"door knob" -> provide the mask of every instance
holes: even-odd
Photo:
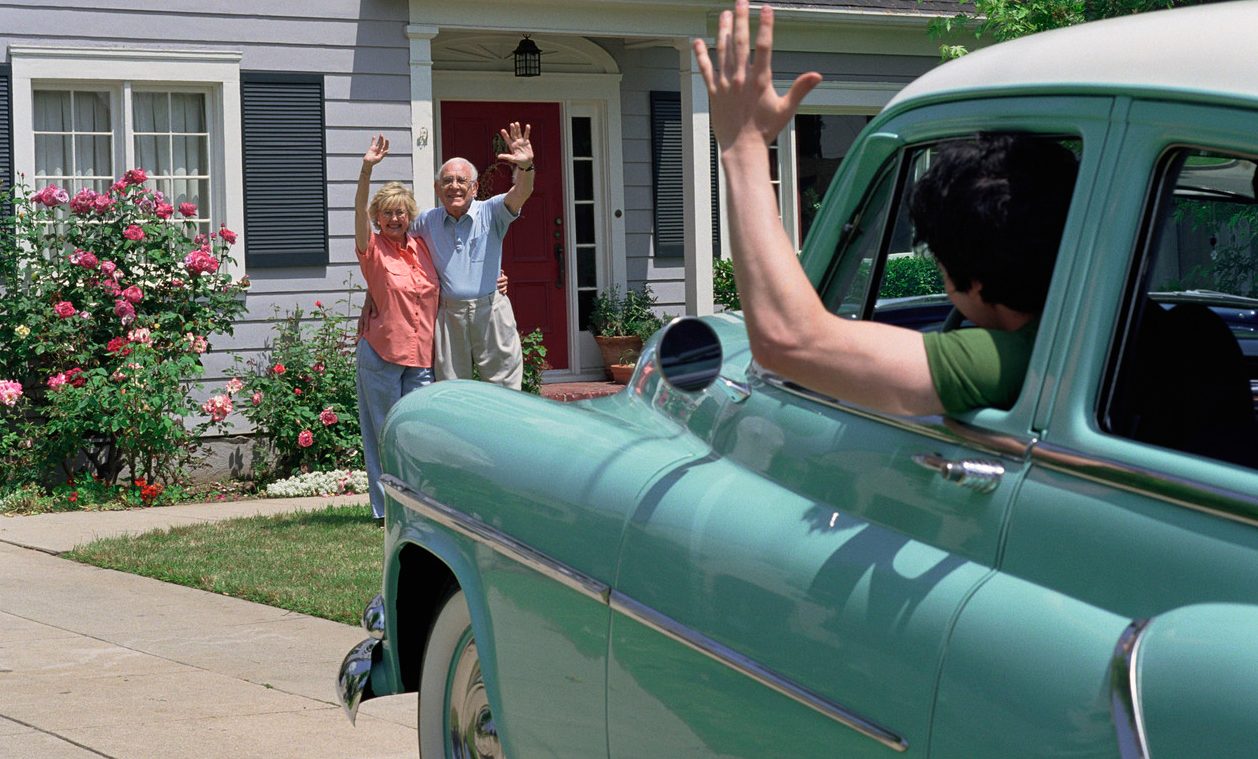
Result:
[[[913,456],[913,462],[927,469],[937,472],[945,480],[974,490],[981,493],[989,493],[997,487],[1005,471],[1003,465],[992,461],[980,460],[948,460],[937,454],[918,454]]]

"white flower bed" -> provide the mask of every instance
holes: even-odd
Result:
[[[310,472],[274,482],[266,486],[266,496],[271,497],[292,497],[357,493],[367,493],[367,477],[364,470],[333,470],[326,472]]]

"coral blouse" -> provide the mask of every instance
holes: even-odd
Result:
[[[373,232],[366,251],[356,251],[372,304],[362,321],[362,335],[381,358],[391,363],[414,367],[431,367],[433,363],[434,324],[439,302],[439,278],[428,249],[421,239],[407,235],[405,245],[398,245],[384,236]]]

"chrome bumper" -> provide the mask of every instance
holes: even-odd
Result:
[[[372,673],[374,665],[379,663],[379,647],[385,635],[385,606],[383,596],[377,595],[368,604],[363,613],[362,624],[370,636],[352,648],[339,667],[336,685],[336,696],[351,723],[355,723],[357,710],[361,702],[388,693],[377,693],[372,687]]]

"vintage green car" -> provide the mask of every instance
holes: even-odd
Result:
[[[1024,385],[1014,407],[949,417],[897,418],[822,396],[755,365],[739,313],[675,321],[650,340],[626,391],[607,398],[564,405],[474,382],[440,383],[404,398],[390,416],[384,443],[388,506],[383,591],[363,616],[370,635],[342,664],[337,688],[351,719],[361,699],[418,690],[420,751],[423,757],[956,757],[1258,757],[1258,204],[1254,195],[1258,162],[1258,3],[1244,2],[1160,12],[1038,35],[980,51],[934,70],[903,91],[867,128],[839,171],[803,251],[804,266],[823,301],[837,314],[935,328],[941,316],[879,295],[888,259],[912,254],[904,198],[940,143],[986,131],[1030,133],[1075,150],[1080,168],[1053,282]],[[920,308],[939,308],[927,292]]]

